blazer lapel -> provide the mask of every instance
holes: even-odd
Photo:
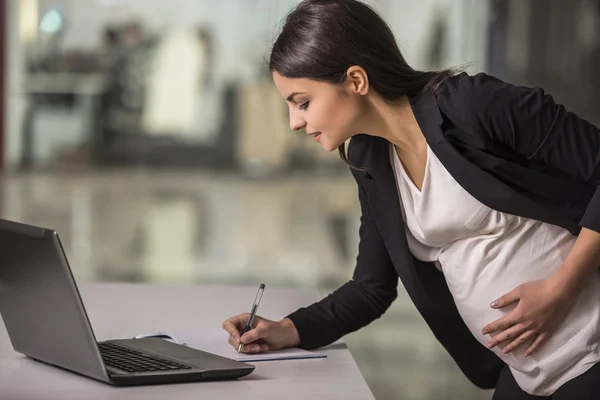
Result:
[[[407,242],[405,230],[401,212],[400,200],[397,188],[396,179],[390,161],[389,143],[382,139],[372,138],[367,170],[364,174],[363,184],[367,194],[371,211],[399,277],[416,304],[423,292],[416,289],[422,286],[418,276],[415,272],[415,265]],[[418,298],[413,298],[419,293]]]

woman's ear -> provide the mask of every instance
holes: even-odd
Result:
[[[368,76],[366,72],[363,67],[357,66],[352,66],[347,69],[346,75],[346,80],[352,93],[364,96],[368,94],[369,90],[369,85]]]

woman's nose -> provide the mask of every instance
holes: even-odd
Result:
[[[292,113],[290,113],[290,129],[294,131],[298,131],[306,126],[306,122],[300,117],[296,116]]]

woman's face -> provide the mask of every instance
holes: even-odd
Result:
[[[307,135],[311,135],[326,151],[333,151],[352,136],[358,133],[356,129],[359,118],[363,111],[364,105],[359,96],[355,96],[350,82],[336,85],[304,78],[286,78],[274,71],[273,78],[278,91],[287,102],[289,107],[290,129],[295,130],[305,129]]]

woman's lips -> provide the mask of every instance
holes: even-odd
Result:
[[[306,133],[309,135],[313,136],[316,142],[317,141],[318,143],[321,133],[322,132],[313,132],[311,133]]]

